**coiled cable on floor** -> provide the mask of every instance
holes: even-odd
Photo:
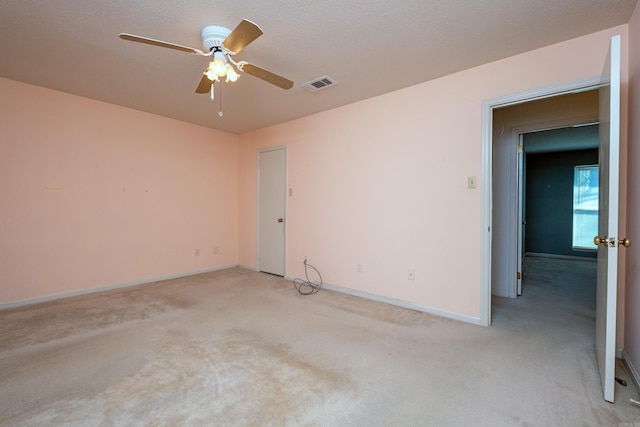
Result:
[[[305,274],[306,280],[299,278],[294,279],[294,285],[298,292],[302,295],[309,295],[314,294],[318,292],[322,286],[322,278],[320,273],[317,268],[307,262],[306,257],[303,263],[305,267]],[[313,269],[317,274],[320,282],[314,282],[309,279],[308,268]]]

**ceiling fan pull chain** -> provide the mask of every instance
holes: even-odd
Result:
[[[220,118],[221,117],[223,116],[222,105],[222,82],[220,82],[220,86],[219,101],[219,110],[218,114]]]

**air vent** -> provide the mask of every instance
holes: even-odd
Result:
[[[337,82],[328,76],[323,76],[303,84],[302,86],[309,91],[314,92],[337,84]]]

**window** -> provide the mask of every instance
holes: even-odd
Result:
[[[597,165],[575,166],[574,171],[573,200],[573,232],[572,245],[574,249],[589,250],[595,250],[597,249],[593,243],[593,239],[598,233],[598,210],[599,206],[598,187],[599,182]]]

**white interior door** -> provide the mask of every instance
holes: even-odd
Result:
[[[258,165],[258,269],[263,272],[284,276],[285,270],[285,224],[286,168],[286,150],[283,148],[259,152]]]
[[[605,401],[614,402],[616,319],[618,252],[619,157],[620,120],[620,36],[614,36],[611,41],[610,51],[604,68],[600,93],[600,112],[599,185],[599,217],[598,236],[595,240],[596,244],[599,240],[598,250],[596,320],[596,351]]]

